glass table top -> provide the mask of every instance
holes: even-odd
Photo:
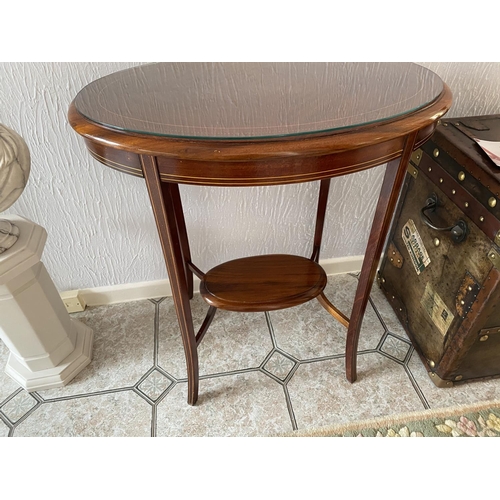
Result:
[[[305,63],[293,62],[271,63],[208,63],[156,63],[139,66],[108,75],[89,84],[75,98],[74,104],[78,112],[88,119],[104,127],[127,132],[159,136],[195,139],[222,139],[243,140],[326,133],[390,120],[425,107],[439,96],[444,88],[442,80],[430,70],[412,63]]]

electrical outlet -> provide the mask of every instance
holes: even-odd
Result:
[[[68,312],[69,313],[80,312],[85,310],[86,304],[81,295],[76,291],[69,291],[67,292],[63,292],[60,294],[63,302]]]

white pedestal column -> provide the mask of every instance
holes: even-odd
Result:
[[[48,235],[44,228],[21,217],[10,215],[1,217],[8,220],[19,228],[20,234],[18,241],[10,248],[0,255],[0,339],[9,347],[10,353],[5,372],[25,389],[29,391],[48,389],[65,385],[90,363],[93,343],[93,330],[82,323],[70,317],[53,282],[40,259]]]

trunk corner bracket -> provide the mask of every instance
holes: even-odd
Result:
[[[432,382],[439,388],[446,388],[451,387],[454,385],[453,381],[441,379],[435,372],[429,371],[428,374]]]

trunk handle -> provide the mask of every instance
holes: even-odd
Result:
[[[457,243],[463,242],[466,238],[468,231],[467,223],[461,219],[454,224],[448,227],[436,227],[427,214],[428,211],[434,212],[439,205],[439,200],[436,194],[432,193],[426,201],[426,205],[421,210],[421,219],[423,223],[432,229],[438,231],[450,231],[452,240]]]

